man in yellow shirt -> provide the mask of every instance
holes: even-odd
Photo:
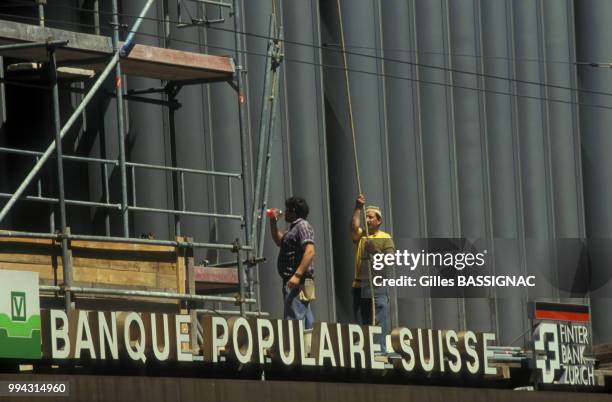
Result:
[[[382,336],[376,340],[382,346],[382,351],[386,352],[385,337],[389,332],[389,302],[388,289],[384,287],[375,287],[370,282],[371,256],[380,253],[395,253],[395,247],[391,235],[381,230],[382,220],[382,214],[380,208],[375,206],[367,206],[366,211],[367,236],[360,226],[361,211],[366,202],[364,195],[359,195],[356,201],[350,225],[352,239],[356,246],[355,259],[355,272],[352,286],[353,304],[353,310],[356,321],[364,325],[379,325],[382,329]],[[372,323],[372,291],[374,295],[375,313],[376,322]]]

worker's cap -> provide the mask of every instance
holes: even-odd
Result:
[[[376,206],[371,205],[366,207],[366,214],[370,211],[374,212],[378,217],[381,221],[382,220],[382,216],[381,209],[377,206]]]

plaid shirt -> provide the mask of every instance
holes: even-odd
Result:
[[[314,244],[314,232],[309,222],[300,218],[290,224],[290,228],[283,236],[281,240],[280,250],[277,263],[278,273],[285,282],[293,276],[304,255],[304,249],[307,244]],[[311,263],[307,271],[309,275],[313,275],[314,271],[314,263]]]

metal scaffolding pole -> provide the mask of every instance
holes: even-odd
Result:
[[[261,212],[265,211],[267,207],[267,202],[269,195],[271,168],[271,147],[274,130],[274,123],[276,116],[276,108],[278,93],[278,67],[282,58],[282,53],[280,48],[280,44],[283,36],[281,27],[278,36],[274,42],[273,60],[272,67],[272,85],[271,94],[266,104],[269,100],[270,106],[268,129],[268,134],[265,161],[266,170],[265,175],[265,179],[263,185],[263,196],[261,202]],[[265,242],[265,223],[260,225],[259,239],[256,250],[256,256],[262,256]],[[256,275],[258,310],[261,311],[260,294],[260,275],[259,268],[256,269]]]
[[[36,0],[36,3],[38,7],[39,24],[40,28],[45,26],[45,14],[44,7],[46,4],[46,0]]]
[[[104,288],[77,287],[71,287],[65,290],[75,293],[94,295],[104,295],[127,296],[182,300],[204,302],[212,302],[217,301],[238,304],[253,304],[257,301],[253,299],[240,299],[236,297],[199,295],[186,294],[170,292],[152,291],[126,289]],[[58,286],[42,285],[38,288],[42,291],[60,292],[64,289]]]
[[[56,56],[54,47],[49,47],[49,77],[52,88],[53,120],[53,126],[55,133],[55,140],[57,159],[58,191],[60,223],[61,235],[62,263],[64,286],[69,287],[72,285],[72,277],[71,262],[69,256],[67,233],[66,206],[64,180],[61,134],[61,124],[58,83]],[[71,311],[71,296],[70,292],[66,291],[65,296],[66,311]]]
[[[241,301],[245,300],[244,288],[245,282],[245,274],[244,267],[242,259],[240,242],[238,238],[234,241],[234,250],[233,250],[236,254],[237,267],[239,279],[239,296]],[[245,306],[243,302],[241,302],[239,308],[240,306],[240,315],[244,317],[246,314],[246,310]]]
[[[119,155],[119,161],[121,188],[121,213],[123,228],[123,237],[129,237],[128,205],[127,188],[126,157],[125,159],[125,130],[122,79],[121,64],[119,61],[115,67],[115,84],[116,98],[117,120],[118,133]],[[113,24],[113,51],[119,52],[119,26],[118,7],[117,0],[112,0]]]
[[[59,40],[57,41],[40,42],[26,43],[21,43],[4,45],[0,46],[0,51],[19,50],[34,48],[43,47],[55,48],[55,47],[68,45],[69,41],[67,40]]]
[[[92,9],[93,8],[94,28],[94,32],[96,35],[100,35],[100,19],[99,4],[99,0],[94,0]]]
[[[247,242],[254,247],[255,253],[254,258],[262,255],[257,253],[259,243],[263,243],[263,232],[258,235],[258,223],[261,228],[265,226],[263,220],[263,209],[259,205],[264,203],[260,201],[261,195],[263,177],[262,176],[265,162],[264,157],[269,153],[270,135],[269,122],[271,89],[271,83],[274,79],[269,76],[273,73],[273,59],[275,56],[275,52],[274,42],[270,39],[268,42],[268,47],[264,79],[264,87],[262,95],[262,108],[260,120],[259,140],[255,178],[255,192],[252,205],[252,216],[250,237]],[[247,272],[248,294],[249,298],[254,296],[254,287],[253,270],[249,268]],[[273,36],[275,20],[275,15],[271,14],[269,24],[269,37]],[[257,284],[259,279],[257,274]]]
[[[127,55],[133,44],[133,36],[130,42],[126,41],[123,47],[116,52],[84,98],[75,110],[61,130],[59,141],[63,138],[80,116],[83,111],[88,104],[119,61],[121,55]],[[0,212],[0,222],[2,222],[17,200],[22,196],[26,189],[40,171],[42,167],[51,156],[55,147],[55,139],[47,148],[41,157]],[[154,0],[148,0],[138,18],[130,31],[133,33],[137,31]]]
[[[250,236],[248,240],[249,244],[253,245],[257,251],[257,245],[262,240],[256,237],[258,225],[259,221],[263,219],[263,211],[259,209],[260,202],[262,182],[263,181],[262,174],[264,162],[264,157],[267,153],[268,149],[266,148],[268,143],[267,138],[270,134],[268,129],[269,121],[269,105],[272,67],[272,60],[274,56],[274,44],[271,38],[268,42],[268,46],[265,71],[264,76],[264,86],[262,96],[262,106],[259,131],[259,141],[257,157],[257,164],[255,176],[255,185]],[[273,33],[274,21],[274,13],[270,16],[268,36],[270,37]]]
[[[278,37],[273,43],[272,84],[271,93],[266,103],[270,103],[270,110],[267,118],[269,119],[268,128],[268,134],[266,150],[266,170],[265,179],[263,185],[263,196],[261,202],[261,211],[266,210],[269,193],[271,170],[271,147],[274,130],[274,124],[276,116],[276,106],[277,102],[279,81],[278,76],[278,68],[282,59],[282,52],[280,46],[283,36],[283,32],[281,27]],[[262,222],[260,229],[260,238],[257,247],[257,256],[263,255],[265,226]]]
[[[191,242],[152,239],[113,237],[106,236],[78,235],[70,234],[65,236],[70,240],[86,240],[104,242],[108,242],[129,243],[168,246],[181,247],[205,248],[223,250],[235,250],[236,244],[213,243]],[[16,231],[0,231],[0,238],[16,237],[23,238],[33,238],[58,239],[60,235],[52,233],[43,233]],[[252,246],[240,246],[240,250],[249,251],[253,251]]]
[[[242,22],[242,8],[239,0],[233,0],[235,40],[235,57],[237,62],[236,71],[236,82],[239,99],[238,105],[239,111],[239,121],[243,182],[243,203],[245,222],[245,238],[248,243],[247,245],[252,246],[249,242],[251,229],[250,224],[249,206],[250,196],[250,177],[248,167],[248,153],[249,155],[247,126],[248,122],[246,113],[247,109],[246,101],[244,91],[246,87],[243,74],[246,74],[246,59],[243,53],[243,40],[240,33],[243,31]]]

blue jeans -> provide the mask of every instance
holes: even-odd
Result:
[[[284,320],[304,320],[304,329],[310,329],[313,327],[314,317],[310,306],[310,302],[301,301],[299,297],[300,288],[288,289],[285,282],[283,288],[284,310]]]
[[[374,341],[381,345],[381,352],[386,354],[386,336],[389,332],[389,296],[386,294],[382,294],[378,295],[375,295],[375,310],[376,320],[375,325],[381,327],[383,333],[374,336]],[[372,325],[372,308],[371,297],[362,296],[362,288],[352,288],[353,302],[353,311],[357,322],[363,325]]]

